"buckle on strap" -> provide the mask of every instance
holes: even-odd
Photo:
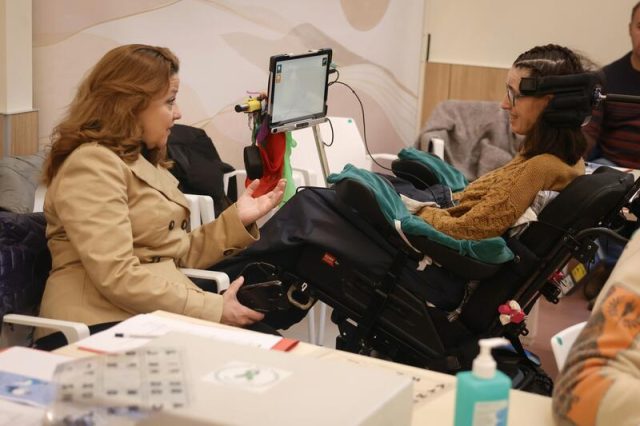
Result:
[[[297,288],[298,284],[297,283],[290,286],[287,291],[287,297],[290,303],[297,308],[302,310],[306,310],[310,309],[312,305],[316,302],[317,298],[308,294],[306,303],[302,303],[295,298],[294,292]],[[308,283],[302,283],[301,287],[299,291],[304,292],[308,289]]]

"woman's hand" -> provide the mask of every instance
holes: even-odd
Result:
[[[242,327],[260,321],[264,318],[264,314],[253,310],[241,304],[237,298],[237,292],[244,282],[244,278],[241,276],[232,282],[227,290],[223,294],[223,305],[222,316],[220,322],[229,325]]]
[[[251,183],[237,200],[236,205],[239,217],[244,226],[248,226],[266,214],[279,204],[283,197],[286,183],[286,179],[280,179],[276,187],[270,192],[254,199],[252,195],[259,184],[259,178],[251,182]]]

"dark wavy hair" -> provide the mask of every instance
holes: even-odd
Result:
[[[525,137],[520,153],[527,158],[546,153],[553,154],[569,165],[575,164],[585,153],[587,146],[586,140],[579,127],[555,127],[550,125],[543,119],[539,117],[533,128]],[[530,77],[537,77],[583,73],[587,70],[587,60],[568,48],[553,44],[548,44],[543,46],[537,46],[519,55],[513,64],[513,67],[528,70]]]
[[[80,85],[74,98],[68,108],[66,115],[54,129],[51,136],[51,149],[45,162],[43,179],[46,184],[50,183],[68,156],[77,148],[85,143],[96,142],[110,149],[126,162],[134,162],[142,152],[149,161],[167,167],[172,163],[166,160],[166,150],[146,150],[142,140],[142,129],[138,115],[157,97],[169,90],[171,77],[179,72],[179,60],[169,49],[139,44],[130,44],[115,48],[106,53],[92,69]]]

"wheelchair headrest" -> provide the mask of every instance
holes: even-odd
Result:
[[[555,95],[543,112],[542,117],[550,126],[560,128],[578,128],[588,122],[597,99],[596,88],[600,82],[599,75],[591,72],[586,73],[538,77],[526,77],[521,79],[519,89],[522,95],[537,96],[548,94]]]

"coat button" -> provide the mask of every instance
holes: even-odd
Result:
[[[173,220],[171,220],[169,224],[169,227],[168,227],[170,231],[174,229],[175,225],[175,221]]]
[[[232,249],[228,249],[223,252],[224,257],[225,256],[228,256],[232,254],[233,254],[233,250]]]
[[[182,230],[186,230],[188,226],[188,222],[187,220],[183,220],[181,224],[181,228]]]

